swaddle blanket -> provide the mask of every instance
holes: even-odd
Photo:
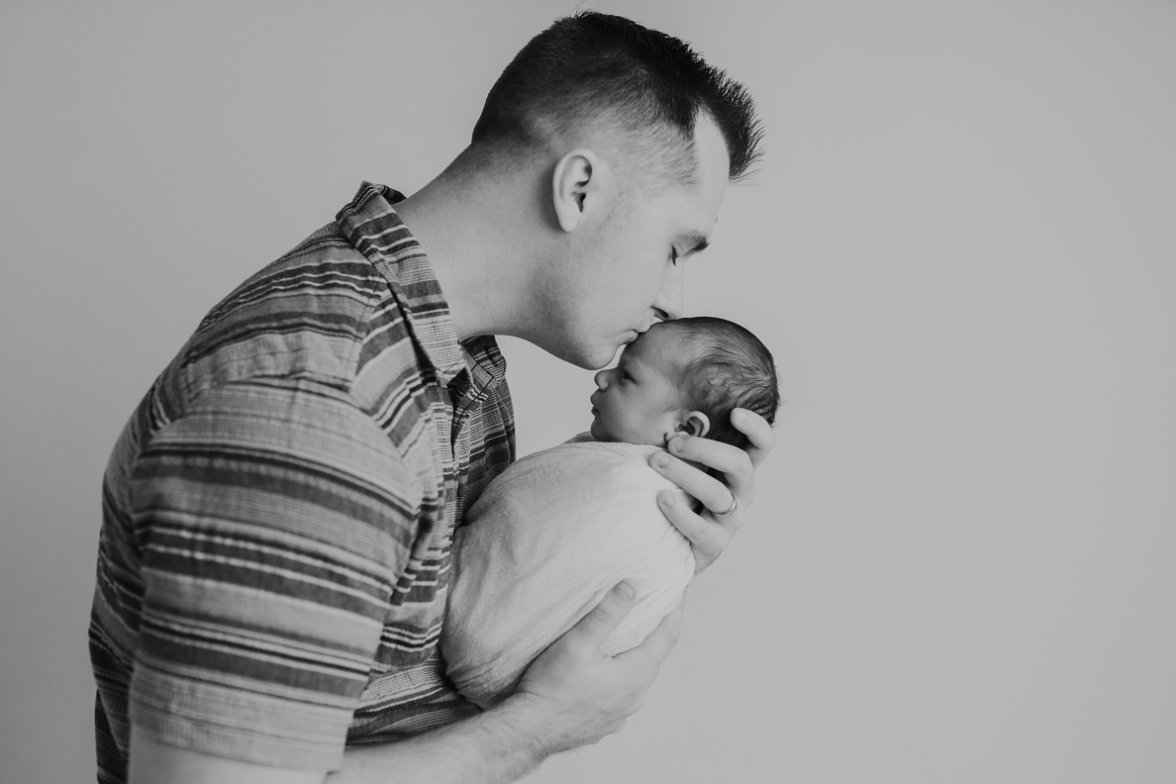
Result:
[[[457,530],[453,549],[453,580],[440,644],[448,674],[465,697],[486,708],[511,694],[529,662],[597,605],[611,587],[626,577],[637,591],[632,610],[600,649],[607,656],[635,647],[673,610],[695,569],[689,542],[666,520],[655,502],[658,491],[678,488],[648,466],[648,458],[659,447],[575,440],[519,459],[493,481],[465,517],[466,524]]]

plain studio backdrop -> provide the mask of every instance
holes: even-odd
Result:
[[[692,586],[684,634],[639,713],[619,736],[546,762],[531,782],[1092,783],[1176,781],[1176,350],[1176,4],[1168,0],[911,2],[691,2],[601,2],[595,6],[686,38],[757,97],[768,136],[760,173],[728,192],[711,250],[689,263],[687,311],[733,318],[760,334],[777,356],[784,396],[775,451],[760,471],[751,521],[719,562]],[[105,458],[131,409],[208,308],[245,277],[331,218],[365,178],[415,192],[463,147],[487,89],[516,50],[575,2],[41,3],[6,0],[0,8],[0,210],[4,254],[0,292],[2,487],[0,554],[0,781],[93,781],[92,683],[85,646]],[[505,341],[524,454],[554,444],[587,426],[592,377],[517,341]]]

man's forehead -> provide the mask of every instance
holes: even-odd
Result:
[[[677,188],[673,198],[674,205],[671,209],[675,215],[675,242],[680,243],[679,249],[683,252],[693,251],[698,252],[709,246],[711,233],[718,220],[722,203],[728,186],[725,165],[725,150],[721,166],[712,161],[711,170],[694,182]]]
[[[713,222],[717,219],[722,201],[729,183],[729,156],[725,139],[715,121],[704,113],[699,116],[695,129],[695,148],[697,181],[695,187],[703,201],[702,209],[709,218],[708,232],[713,226]]]

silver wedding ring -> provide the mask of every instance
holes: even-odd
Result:
[[[732,492],[732,500],[729,508],[724,511],[713,513],[715,517],[725,517],[734,513],[738,507],[738,499]]]

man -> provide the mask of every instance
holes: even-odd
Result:
[[[107,468],[90,648],[98,690],[96,725],[100,782],[318,782],[370,781],[495,782],[517,779],[554,752],[596,741],[635,710],[678,634],[681,608],[633,652],[603,658],[596,648],[627,611],[624,583],[532,664],[516,693],[483,714],[459,697],[442,676],[437,647],[447,592],[453,526],[489,481],[514,458],[513,414],[494,335],[515,335],[584,368],[599,368],[654,321],[681,316],[683,259],[705,248],[728,180],[742,175],[755,156],[758,129],[746,93],[676,40],[613,16],[582,14],[558,22],[523,48],[492,89],[469,146],[441,175],[410,198],[367,182],[334,221],[240,286],[212,311],[147,394],[121,435]],[[770,427],[748,411],[732,418],[753,444],[748,451],[684,436],[655,467],[704,504],[701,516],[666,494],[665,514],[691,542],[701,569],[714,560],[741,524],[754,484],[754,466],[771,447]],[[714,468],[721,480],[687,465],[687,460]]]

